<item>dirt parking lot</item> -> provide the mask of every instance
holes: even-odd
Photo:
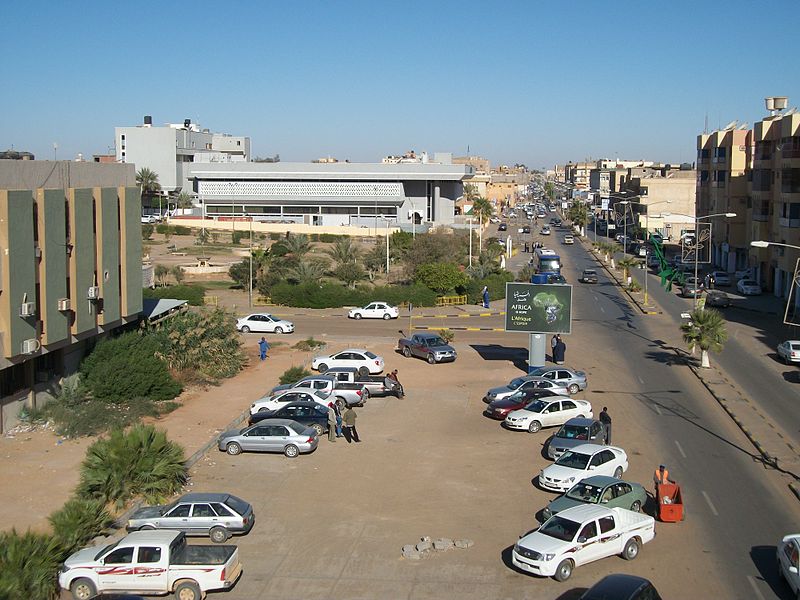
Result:
[[[485,360],[474,348],[481,343],[483,355],[492,343],[514,344],[515,336],[489,334],[497,339],[475,336],[476,345],[460,338],[458,362],[436,366],[395,356],[389,339],[373,340],[369,347],[387,357],[387,367],[397,366],[408,394],[404,400],[372,398],[359,412],[358,427],[363,443],[349,444],[341,437],[334,445],[323,439],[316,453],[291,460],[279,455],[246,454],[234,457],[213,450],[192,469],[193,490],[231,492],[255,504],[257,523],[251,534],[231,540],[239,545],[245,572],[236,587],[223,597],[231,599],[340,598],[461,598],[577,598],[582,590],[610,572],[636,573],[654,581],[665,598],[681,598],[686,588],[698,597],[732,597],[724,585],[706,574],[714,572],[714,555],[707,547],[706,533],[690,520],[676,525],[657,524],[657,536],[633,563],[614,557],[578,568],[570,581],[562,584],[517,572],[510,564],[510,548],[520,535],[536,526],[534,514],[556,495],[537,489],[532,480],[548,462],[541,454],[549,430],[533,435],[503,430],[499,423],[482,416],[482,397],[488,387],[507,381],[521,372],[508,360]],[[576,348],[571,361],[590,372],[590,391],[579,396],[593,401],[596,414],[605,402],[615,416],[615,440],[628,451],[631,467],[624,477],[647,484],[660,451],[647,421],[608,395],[593,398],[591,390],[613,382],[617,390],[625,387],[627,373],[614,373],[602,359]],[[402,545],[415,543],[422,536],[472,539],[474,547],[437,553],[417,562],[401,558]],[[330,349],[345,346],[341,338]]]

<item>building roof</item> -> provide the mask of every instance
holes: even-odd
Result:
[[[143,308],[141,314],[149,321],[155,321],[188,305],[187,300],[169,299],[151,299],[145,298],[143,301]]]

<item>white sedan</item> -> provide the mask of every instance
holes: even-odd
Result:
[[[628,467],[628,460],[625,451],[618,447],[593,444],[582,444],[566,451],[555,463],[540,471],[539,484],[543,489],[562,493],[567,491],[576,483],[591,476],[602,475],[619,478]]]
[[[741,279],[737,284],[737,289],[741,294],[746,295],[759,295],[763,292],[760,285],[757,281],[750,279]]]
[[[348,312],[348,318],[358,319],[367,318],[374,318],[387,320],[391,319],[395,319],[399,317],[399,308],[383,302],[373,302],[364,307],[352,309]]]
[[[360,349],[348,349],[331,355],[319,356],[312,359],[311,368],[323,373],[332,367],[355,367],[361,375],[378,374],[382,372],[384,368],[384,362],[383,358],[369,351]]]
[[[266,313],[257,313],[238,319],[236,327],[239,332],[246,333],[252,332],[261,333],[292,333],[294,330],[294,325],[291,321],[284,320]]]
[[[800,363],[800,341],[796,340],[789,340],[782,343],[777,346],[777,353],[780,359],[782,359],[786,364],[793,363]]]
[[[292,389],[281,391],[273,395],[269,395],[261,398],[252,403],[250,409],[250,414],[253,415],[261,411],[269,411],[276,410],[291,402],[312,402],[326,406],[334,399],[329,399],[330,394],[326,392],[318,391],[313,392]]]
[[[563,243],[566,245],[570,245],[574,244],[574,236],[570,234],[568,234],[563,237]]]
[[[573,418],[594,418],[591,403],[585,400],[550,398],[541,398],[530,403],[522,409],[513,411],[507,415],[504,424],[508,429],[525,430],[531,433],[536,433],[543,427],[559,426]]]
[[[714,280],[716,286],[731,286],[731,281],[730,274],[724,271],[715,271],[710,274]]]

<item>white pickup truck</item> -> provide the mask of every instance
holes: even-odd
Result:
[[[655,521],[653,517],[620,508],[610,508],[594,505],[582,505],[567,509],[550,518],[537,530],[522,537],[513,548],[512,563],[521,570],[541,576],[553,577],[558,581],[565,581],[570,577],[575,567],[617,554],[630,561],[637,557],[642,545],[652,540],[655,535]]]
[[[109,592],[162,595],[173,593],[178,600],[201,600],[208,591],[228,589],[236,582],[242,571],[236,546],[187,545],[184,532],[151,530],[134,532],[109,545],[84,548],[68,557],[59,574],[59,586],[70,591],[74,600],[88,600],[98,593]]]

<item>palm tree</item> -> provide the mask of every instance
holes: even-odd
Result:
[[[299,284],[318,281],[325,273],[328,267],[327,261],[323,259],[315,259],[317,260],[304,261],[291,268],[287,273],[288,279],[294,281]]]
[[[719,353],[728,337],[725,322],[720,312],[713,309],[697,309],[692,312],[688,323],[682,324],[683,338],[691,351],[698,347],[701,351],[701,368],[710,368],[709,357],[709,350]]]
[[[287,238],[283,241],[283,245],[287,248],[289,255],[299,261],[311,250],[311,248],[308,236],[304,234],[289,234]]]
[[[576,201],[571,204],[567,215],[574,225],[577,225],[582,236],[584,233],[584,228],[587,223],[589,218],[588,209],[585,203]]]
[[[479,197],[477,190],[477,188],[474,184],[464,183],[463,193],[464,199],[467,203],[473,204],[475,199]]]
[[[555,193],[554,187],[552,182],[548,181],[547,181],[544,188],[545,194],[551,201],[554,199]]]
[[[177,284],[180,285],[183,281],[185,277],[185,270],[180,266],[176,264],[170,271]]]
[[[359,248],[353,244],[351,237],[344,237],[338,239],[326,252],[333,260],[338,265],[342,265],[356,262],[360,256],[361,252]]]
[[[182,191],[178,195],[176,199],[176,207],[182,209],[192,208],[193,204],[191,195],[186,192]]]
[[[158,180],[159,178],[158,174],[146,167],[142,167],[136,174],[136,181],[140,188],[143,197],[151,197],[161,190],[161,186]]]
[[[494,213],[494,208],[491,202],[487,198],[479,197],[473,201],[472,210],[472,215],[477,216],[480,220],[480,224],[482,225],[484,221],[489,219]]]
[[[631,269],[639,265],[639,261],[633,257],[625,257],[619,261],[618,265],[623,269],[623,279],[627,282],[628,277]]]

